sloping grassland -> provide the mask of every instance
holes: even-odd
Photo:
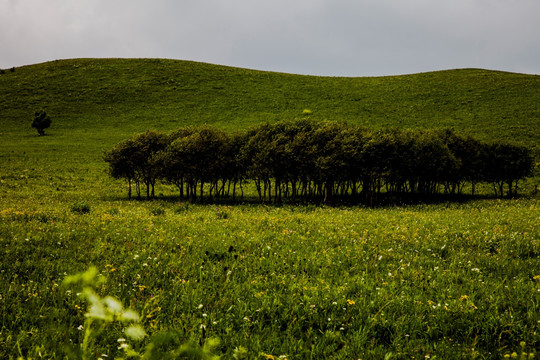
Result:
[[[506,140],[534,147],[539,142],[540,108],[540,76],[516,74],[476,69],[453,70],[400,76],[351,78],[303,76],[250,70],[192,62],[154,59],[77,59],[51,62],[17,68],[14,72],[6,71],[0,77],[0,116],[3,136],[25,134],[34,111],[43,108],[49,112],[55,122],[51,131],[64,132],[70,129],[85,129],[102,134],[116,128],[115,134],[106,135],[113,141],[149,128],[168,130],[182,125],[206,123],[229,129],[245,128],[261,122],[290,119],[301,116],[303,109],[311,109],[313,117],[379,127],[391,126],[412,128],[417,127],[429,128],[452,127],[457,131],[471,134],[483,140]]]

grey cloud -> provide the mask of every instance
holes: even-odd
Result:
[[[521,72],[540,73],[540,23],[535,19],[540,12],[540,3],[536,0],[459,0],[447,2],[428,0],[210,0],[158,0],[150,2],[142,0],[48,0],[0,0],[0,68],[69,57],[162,57],[200,61],[266,70],[311,74],[358,76],[408,73],[460,67],[480,67]]]

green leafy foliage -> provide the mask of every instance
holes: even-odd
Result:
[[[280,204],[285,197],[295,203],[298,198],[303,202],[322,198],[325,203],[338,196],[340,200],[367,201],[371,204],[379,198],[384,187],[386,196],[399,200],[406,194],[421,194],[428,200],[436,194],[462,194],[464,186],[468,184],[474,188],[479,183],[492,183],[501,197],[506,183],[508,196],[517,195],[518,182],[532,174],[533,162],[531,151],[524,147],[506,144],[487,144],[456,135],[452,131],[400,130],[370,131],[364,128],[350,127],[341,123],[300,120],[295,122],[278,122],[251,128],[247,133],[230,135],[220,130],[206,126],[182,128],[168,136],[155,132],[151,135],[160,143],[141,157],[140,138],[147,138],[149,133],[140,134],[118,144],[104,156],[112,177],[127,179],[130,199],[133,178],[138,190],[141,176],[137,176],[137,167],[146,169],[140,174],[151,174],[152,198],[156,180],[160,179],[177,187],[183,199],[184,189],[192,203],[197,197],[197,188],[202,203],[205,183],[210,185],[209,195],[222,199],[230,195],[229,191],[233,183],[232,198],[236,196],[236,184],[250,180],[255,183],[260,202],[273,201]]]

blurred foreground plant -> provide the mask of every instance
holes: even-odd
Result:
[[[175,346],[172,350],[168,350],[176,341],[176,334],[172,331],[159,334],[151,338],[148,344],[141,351],[137,351],[128,341],[142,341],[147,335],[140,322],[140,316],[133,310],[124,308],[122,302],[111,296],[102,297],[96,293],[95,288],[101,285],[106,281],[105,277],[99,276],[96,267],[90,267],[86,272],[66,277],[64,281],[64,286],[80,286],[83,290],[79,293],[88,302],[88,309],[85,316],[83,343],[77,348],[69,350],[70,358],[85,359],[94,359],[95,355],[101,353],[97,348],[96,339],[111,326],[119,323],[125,326],[123,332],[127,338],[118,338],[118,349],[123,350],[123,356],[116,359],[180,359],[185,358],[194,359],[215,360],[220,358],[212,353],[214,348],[219,345],[219,339],[208,339],[202,347],[197,344],[190,342]]]

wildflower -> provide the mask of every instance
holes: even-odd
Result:
[[[348,306],[349,305],[354,305],[355,303],[355,301],[350,299],[347,299]]]
[[[468,295],[462,295],[459,300],[462,301],[467,300],[468,299]]]

